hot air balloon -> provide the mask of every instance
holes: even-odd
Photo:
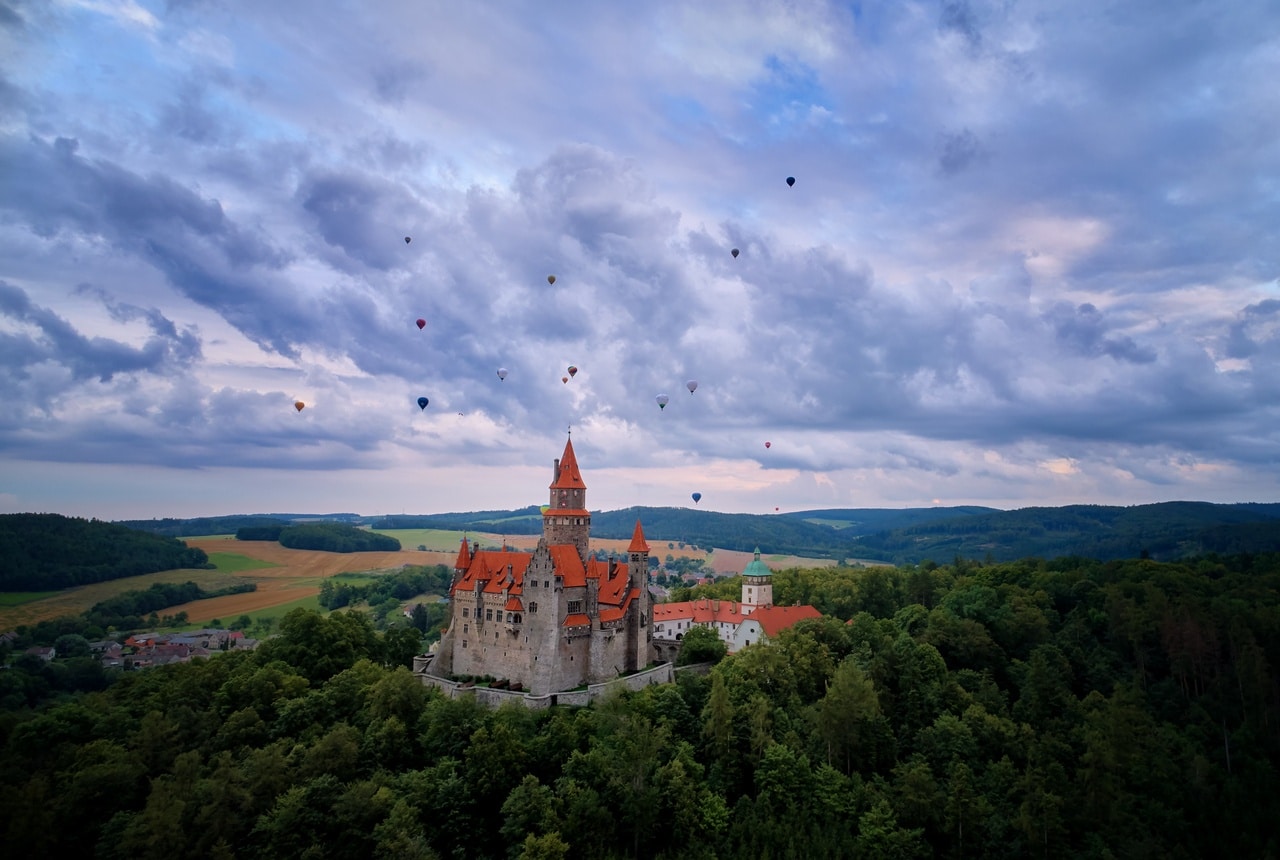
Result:
[[[771,442],[769,441],[765,441],[764,445],[767,449],[771,447]]]
[[[411,237],[407,236],[405,238],[404,236],[404,242],[408,245],[411,241]]]
[[[691,395],[695,392],[698,386],[697,380],[691,380],[686,381],[686,387],[689,391]]]
[[[795,178],[790,176],[785,180],[789,187],[794,186],[795,182]]]
[[[567,367],[567,371],[570,377],[575,377],[578,371],[578,367],[571,365]]]
[[[429,403],[429,399],[426,396],[417,398],[417,404],[419,405],[420,409],[425,410],[425,409]]]
[[[566,377],[562,377],[562,383],[568,384],[566,383],[569,381],[569,377],[565,376]]]
[[[702,496],[701,492],[692,493],[691,497],[695,503],[695,504],[699,502]]]
[[[781,509],[779,507],[775,507],[775,512],[777,512]]]
[[[508,374],[508,370],[505,368],[499,368],[497,371],[497,375],[500,381],[504,381]]]
[[[659,394],[655,399],[661,410],[666,408],[665,407],[669,401],[669,397],[665,394]]]
[[[556,276],[553,274],[547,276],[547,280],[550,285],[554,285],[556,281]]]
[[[737,258],[738,257],[740,252],[738,248],[733,248],[731,251],[731,255],[735,258]]]
[[[298,412],[302,411],[305,407],[305,403],[299,400],[294,402],[294,407]]]
[[[420,330],[424,328],[426,324],[426,320],[421,318],[420,318],[415,321],[417,326]]]

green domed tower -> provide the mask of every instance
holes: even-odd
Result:
[[[754,553],[754,559],[747,564],[743,572],[742,601],[744,611],[748,612],[757,607],[772,606],[772,571],[761,559],[761,554],[758,546]]]

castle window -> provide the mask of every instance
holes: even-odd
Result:
[[[463,640],[462,642],[462,646],[465,650],[468,646],[467,640]]]
[[[582,605],[582,601],[578,600],[573,600],[568,602],[567,611],[570,614],[575,614],[583,612]]]
[[[462,614],[464,618],[470,617],[469,616],[469,609],[464,607],[462,611]]]
[[[536,602],[531,602],[529,609],[530,613],[537,613],[537,606],[538,606]]]
[[[486,620],[492,620],[493,616],[493,609],[486,609]]]
[[[464,634],[468,633],[469,631],[469,626],[468,624],[464,624],[464,628],[463,630]]]

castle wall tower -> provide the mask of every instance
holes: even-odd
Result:
[[[587,509],[585,496],[586,488],[579,470],[570,438],[562,456],[554,462],[552,483],[550,484],[549,507],[543,514],[543,536],[549,545],[571,544],[575,546],[585,566],[589,551],[590,515]]]
[[[748,563],[743,572],[742,599],[744,613],[748,613],[756,608],[773,605],[772,578],[772,571],[760,558],[761,554],[758,546],[754,553],[754,560]]]
[[[651,597],[648,590],[648,561],[649,549],[638,518],[628,550],[628,566],[629,588],[638,594],[629,608],[625,623],[626,627],[627,671],[636,671],[642,669],[648,664],[649,644],[652,635],[651,620]]]

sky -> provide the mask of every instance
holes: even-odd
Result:
[[[0,0],[0,509],[120,519],[268,512],[389,514],[504,509],[542,503],[569,431],[594,510],[669,504],[751,513],[842,507],[1125,505],[1188,499],[1222,502],[1280,501],[1280,11],[1272,0],[754,2],[658,0],[643,3],[248,0]]]

